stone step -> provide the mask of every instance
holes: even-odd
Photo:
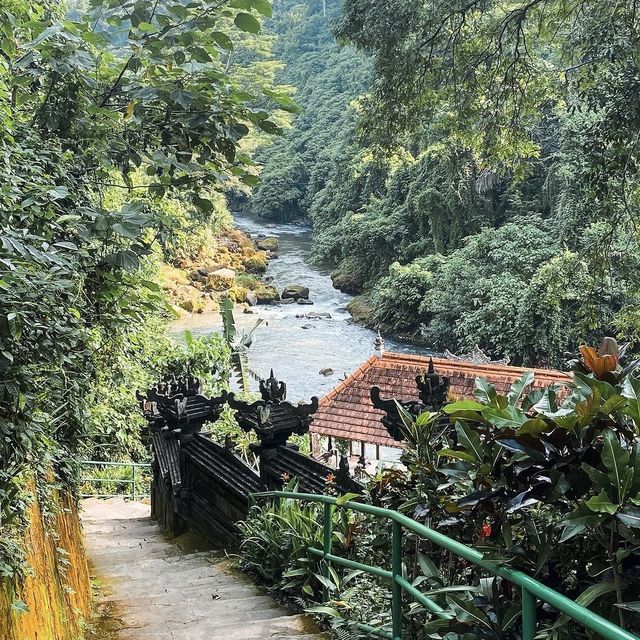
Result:
[[[185,554],[179,547],[167,546],[149,551],[147,549],[142,557],[139,550],[123,551],[118,552],[117,556],[112,552],[95,552],[91,554],[93,565],[106,572],[120,573],[122,569],[129,567],[134,563],[152,567],[163,568],[167,565],[174,565],[182,563],[187,559],[192,560],[197,559],[207,563],[211,557],[211,552],[207,551],[190,554]]]
[[[273,640],[280,638],[288,638],[304,635],[308,628],[308,620],[305,616],[297,615],[288,615],[275,618],[234,623],[221,624],[221,621],[212,619],[192,621],[186,623],[174,622],[168,619],[163,626],[157,625],[148,625],[136,628],[127,628],[120,631],[120,637],[124,640],[182,640]],[[313,634],[306,634],[314,638],[318,637]]]
[[[262,596],[259,600],[253,599],[241,599],[225,603],[211,600],[207,601],[202,598],[185,601],[178,599],[170,604],[161,605],[157,604],[144,609],[129,610],[120,617],[126,626],[152,626],[160,618],[169,617],[172,624],[193,624],[215,620],[227,620],[231,619],[236,623],[251,621],[274,619],[284,616],[280,606],[267,596]]]
[[[117,633],[118,640],[278,640],[328,640],[328,635],[319,633],[308,617],[288,611],[236,569],[235,565],[224,553],[212,551],[211,546],[192,534],[170,541],[160,528],[148,519],[148,507],[116,499],[103,501],[91,500],[85,502],[84,520],[88,551],[94,571],[105,588],[99,600],[111,609],[122,627]]]
[[[120,602],[128,606],[136,607],[156,603],[162,604],[168,601],[174,602],[183,598],[187,599],[202,598],[206,600],[219,598],[230,599],[239,599],[265,595],[265,590],[251,583],[240,583],[231,585],[220,586],[214,585],[193,585],[189,586],[179,585],[172,589],[156,590],[150,594],[131,595],[123,599],[121,594],[114,593],[100,598],[105,602]]]

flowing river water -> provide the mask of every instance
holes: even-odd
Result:
[[[273,225],[261,219],[235,214],[235,221],[238,228],[255,237],[261,234],[277,237],[279,241],[278,258],[270,261],[266,276],[273,279],[272,283],[280,293],[287,285],[297,284],[309,287],[313,307],[294,304],[263,305],[252,308],[253,314],[245,314],[239,306],[235,315],[237,328],[246,330],[251,328],[259,317],[265,321],[255,332],[254,341],[249,351],[250,367],[261,377],[267,377],[272,367],[277,378],[286,382],[289,400],[307,400],[312,396],[322,397],[374,353],[374,343],[377,333],[354,323],[345,307],[353,297],[333,288],[329,270],[309,264],[308,260],[312,242],[312,233],[309,228],[290,224]],[[196,337],[221,330],[221,317],[217,314],[195,314],[172,324],[172,333],[177,334],[189,329]],[[385,336],[385,348],[389,351],[428,353],[426,350]],[[309,312],[330,314],[330,318],[306,318]],[[332,370],[328,375],[321,374],[321,370]]]

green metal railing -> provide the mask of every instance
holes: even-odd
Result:
[[[329,578],[329,564],[333,563],[352,569],[360,570],[391,582],[392,600],[392,630],[388,631],[360,623],[355,624],[360,630],[372,635],[390,640],[402,640],[402,593],[405,592],[437,617],[450,619],[455,617],[421,592],[403,577],[402,567],[403,529],[410,531],[442,548],[496,576],[500,576],[520,588],[522,596],[522,640],[534,640],[537,629],[537,601],[541,600],[586,628],[591,630],[607,640],[640,640],[640,638],[546,586],[524,573],[497,565],[484,559],[482,553],[429,528],[396,511],[350,501],[342,502],[331,496],[285,492],[266,492],[252,495],[253,500],[272,499],[277,503],[280,499],[287,499],[324,504],[323,533],[323,550],[309,546],[308,552],[325,560],[324,575]],[[390,520],[392,524],[392,548],[391,571],[332,555],[332,517],[334,508],[346,509]],[[324,600],[328,600],[328,591],[325,587]]]
[[[86,498],[91,497],[104,498],[115,497],[124,495],[130,497],[133,501],[150,496],[150,477],[146,484],[149,489],[146,493],[138,491],[137,486],[144,474],[143,470],[151,470],[151,464],[141,463],[119,462],[82,461],[81,465],[85,468],[123,468],[131,470],[130,477],[126,478],[91,476],[85,476],[81,477],[81,482],[86,483],[103,485],[107,483],[118,485],[124,485],[124,488],[130,487],[129,491],[118,491],[114,493],[83,493],[81,497]]]

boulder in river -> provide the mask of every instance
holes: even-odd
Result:
[[[296,301],[303,299],[308,299],[310,292],[308,288],[300,285],[288,285],[283,291],[281,295],[281,299],[292,299]]]
[[[258,304],[258,298],[254,291],[250,290],[247,290],[246,297],[246,301],[250,306],[254,306]]]
[[[315,303],[312,301],[307,299],[301,298],[296,301],[298,305],[312,305]]]
[[[320,375],[326,376],[326,377],[330,376],[334,374],[334,370],[330,368],[324,368],[319,371]]]
[[[256,240],[256,247],[260,250],[274,252],[278,250],[279,245],[278,238],[273,236],[269,236],[264,238],[260,238]]]
[[[330,313],[326,312],[315,312],[311,311],[313,312],[309,312],[304,316],[308,319],[331,319],[332,317]]]
[[[268,285],[264,285],[254,290],[257,300],[257,304],[272,304],[280,300],[277,290],[272,286]]]
[[[350,301],[346,308],[348,312],[352,315],[354,321],[360,324],[367,326],[371,325],[373,320],[374,310],[368,300],[363,296],[357,296]]]
[[[295,300],[292,298],[283,298],[285,299],[281,299],[281,303],[284,304],[295,304]]]

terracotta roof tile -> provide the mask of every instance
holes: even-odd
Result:
[[[429,357],[407,354],[385,353],[382,358],[375,355],[371,357],[321,400],[310,429],[313,433],[398,448],[398,442],[392,439],[381,422],[383,412],[373,407],[370,398],[371,386],[380,386],[382,396],[396,398],[400,400],[417,400],[418,396],[415,377],[427,369],[429,362]],[[542,387],[554,383],[571,381],[571,375],[560,371],[543,369],[531,369],[493,364],[482,364],[437,358],[433,358],[436,373],[450,378],[450,396],[454,398],[468,398],[473,396],[476,377],[483,377],[495,386],[499,394],[506,395],[512,383],[526,371],[533,371],[535,375],[534,387]]]

